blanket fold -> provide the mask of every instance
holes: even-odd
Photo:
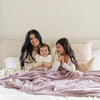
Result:
[[[2,78],[0,80],[0,85],[2,85],[8,88],[13,88],[18,89],[22,91],[24,91],[28,93],[35,94],[53,95],[66,96],[100,96],[100,71],[97,70],[93,71],[88,71],[83,73],[83,72],[76,71],[74,72],[70,72],[64,69],[57,71],[52,70],[54,69],[49,69],[49,70],[45,68],[37,68],[39,69],[34,69],[36,70],[22,72],[10,75],[8,77]]]

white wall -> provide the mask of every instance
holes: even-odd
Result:
[[[1,67],[1,8],[0,10],[0,69]],[[1,7],[1,0],[0,2],[0,9]]]
[[[1,2],[2,26],[0,30],[1,30],[2,35],[2,39],[24,39],[26,33],[31,29],[36,29],[40,32],[44,39],[45,38],[56,38],[65,37],[73,39],[83,39],[81,38],[88,39],[100,39],[100,0],[1,0]]]
[[[1,0],[0,1],[0,41],[1,39],[1,23],[2,25],[1,18]]]

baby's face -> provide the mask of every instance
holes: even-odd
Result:
[[[48,56],[49,52],[47,47],[41,47],[40,50],[40,55],[44,57]]]

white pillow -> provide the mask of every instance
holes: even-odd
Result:
[[[92,49],[91,48],[91,44],[93,43],[89,42],[87,43],[83,43],[71,44],[71,46],[75,54],[75,56],[78,62],[86,62],[90,60],[92,58],[91,53]]]
[[[76,69],[83,72],[90,70],[95,70],[95,63],[94,65],[95,58],[93,57],[92,59],[87,62],[83,63],[79,63],[78,61],[78,67],[77,65]]]
[[[5,60],[5,66],[6,68],[10,68],[18,70],[20,70],[20,66],[19,57],[7,57]]]
[[[100,49],[98,50],[96,50],[92,52],[92,56],[95,57],[95,62],[94,60],[96,70],[100,70]]]
[[[90,60],[92,58],[91,53],[91,42],[87,42],[89,43],[79,43],[71,44],[71,46],[75,54],[76,60],[79,62],[86,62]],[[56,47],[52,47],[54,48],[51,48],[51,52],[52,56],[54,56],[56,52]]]

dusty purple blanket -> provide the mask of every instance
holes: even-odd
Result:
[[[0,84],[8,88],[15,88],[24,91],[28,93],[35,94],[44,94],[51,95],[68,96],[100,96],[100,71],[88,71],[83,73],[83,72],[76,71],[74,72],[70,72],[65,70],[55,71],[52,69],[48,70],[45,68],[41,68],[31,71],[27,71],[20,73],[19,73],[0,79]]]

